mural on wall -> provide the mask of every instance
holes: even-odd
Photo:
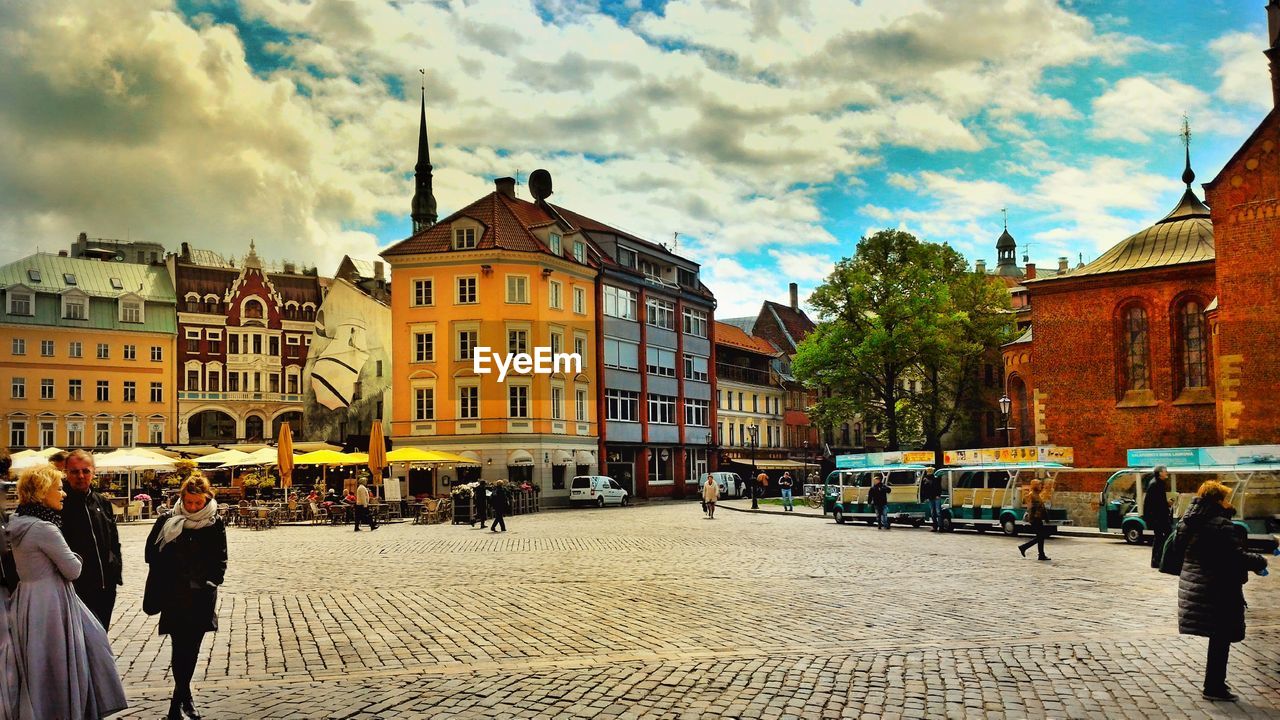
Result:
[[[384,433],[391,414],[391,319],[390,308],[344,280],[335,279],[316,316],[310,350],[304,372],[304,430],[307,438],[342,444],[348,435],[368,435],[373,421],[381,413],[384,423]]]

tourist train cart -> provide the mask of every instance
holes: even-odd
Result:
[[[945,451],[944,456],[945,467],[937,471],[943,496],[940,526],[948,532],[958,527],[971,528],[981,532],[997,527],[1010,536],[1017,535],[1024,525],[1023,495],[1030,480],[1037,479],[1043,480],[1050,491],[1058,474],[1073,469],[1068,467],[1073,458],[1073,449],[1053,446],[1022,447]],[[1050,505],[1047,518],[1051,534],[1056,526],[1070,524],[1065,509]]]
[[[1280,529],[1280,445],[1150,449],[1130,450],[1127,455],[1128,467],[1111,474],[1101,492],[1097,525],[1101,532],[1121,532],[1127,543],[1140,544],[1146,540],[1147,526],[1142,514],[1147,483],[1155,465],[1165,465],[1169,472],[1169,493],[1174,519],[1179,518],[1186,512],[1200,485],[1209,480],[1217,480],[1232,489],[1231,501],[1237,512],[1233,520],[1247,536],[1249,547],[1265,551],[1277,548]]]
[[[920,526],[928,516],[928,506],[920,498],[920,485],[935,454],[929,451],[904,451],[841,455],[836,457],[836,469],[828,474],[824,487],[824,512],[831,512],[837,523],[862,520],[872,524],[876,518],[875,509],[867,500],[874,475],[880,475],[891,489],[887,509],[891,519]]]

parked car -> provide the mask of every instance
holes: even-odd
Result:
[[[572,478],[570,489],[570,504],[581,503],[589,503],[601,507],[608,505],[615,505],[626,506],[629,501],[628,492],[612,478],[607,476],[592,475],[590,476],[576,476]]]
[[[722,499],[730,497],[730,493],[735,491],[736,487],[743,487],[745,490],[745,485],[739,475],[733,472],[727,472],[721,471],[717,472],[704,473],[699,476],[698,485],[699,495],[708,475],[714,478],[719,488],[719,492]]]

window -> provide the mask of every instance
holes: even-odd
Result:
[[[162,346],[151,346],[151,362],[162,362],[163,358],[163,350]]]
[[[37,283],[41,282],[42,275],[40,270],[31,268],[27,270],[27,274],[29,279],[33,282]]]
[[[82,422],[70,421],[67,424],[67,445],[71,447],[83,446],[84,426]]]
[[[66,319],[83,320],[87,318],[87,298],[76,295],[70,296],[63,296],[63,317]]]
[[[475,249],[476,245],[476,233],[474,228],[458,228],[454,230],[453,239],[453,250]]]
[[[576,419],[581,422],[587,421],[587,391],[584,389],[576,389]]]
[[[41,379],[40,392],[40,396],[42,400],[51,400],[55,399],[54,381],[52,378]]]
[[[510,304],[525,304],[529,302],[528,293],[528,277],[521,275],[506,275],[506,302]]]
[[[17,400],[26,399],[26,391],[25,378],[21,377],[13,377],[11,380],[11,398]]]
[[[759,396],[753,393],[752,398],[752,413],[758,413],[759,411],[758,406],[758,402]]]
[[[465,386],[458,388],[458,419],[479,419],[479,386]]]
[[[634,251],[624,247],[618,246],[617,251],[617,260],[620,265],[630,268],[635,268],[637,263],[637,255]]]
[[[413,363],[434,362],[434,334],[429,332],[414,333],[414,358]]]
[[[40,424],[40,445],[43,447],[50,447],[55,445],[55,424],[51,421],[42,421]]]
[[[240,335],[237,333],[229,333],[228,338],[228,355],[236,355],[240,354]]]
[[[529,387],[524,385],[512,385],[508,386],[509,414],[509,418],[529,418]]]
[[[262,353],[262,336],[255,334],[250,336],[245,336],[252,339],[252,354],[261,355]],[[246,351],[248,351],[247,343],[246,341]]]
[[[280,340],[279,336],[272,336],[268,338],[268,353],[270,356],[277,357],[280,355]]]
[[[705,311],[695,309],[685,308],[683,311],[683,329],[685,334],[698,337],[707,337],[708,316]]]
[[[1134,305],[1129,307],[1123,312],[1124,390],[1128,391],[1147,390],[1151,387],[1148,361],[1149,355],[1149,342],[1147,314],[1141,306]]]
[[[105,380],[98,380],[96,383],[96,400],[99,402],[108,402],[110,397],[109,388],[109,382]]]
[[[611,286],[604,286],[604,312],[606,316],[629,320],[637,320],[637,294],[631,291]]]
[[[582,360],[584,367],[587,363],[586,338],[579,336],[575,336],[574,341],[574,353],[578,355]]]
[[[604,366],[626,370],[638,370],[638,353],[639,345],[633,342],[605,337],[604,342]]]
[[[428,306],[433,305],[433,279],[413,279],[413,306]]]
[[[657,424],[672,424],[676,423],[675,409],[676,397],[651,394],[648,397],[648,418],[650,423]]]
[[[646,323],[652,326],[669,330],[675,330],[675,304],[668,301],[650,297],[646,302]]]
[[[189,391],[198,391],[200,388],[200,371],[196,369],[188,369],[186,375],[186,382],[185,389]]]
[[[132,323],[142,323],[142,302],[135,300],[121,300],[121,314],[120,318],[121,322]]]
[[[685,404],[685,423],[690,426],[709,427],[709,401],[703,400],[686,399]]]
[[[83,399],[82,390],[82,380],[78,379],[72,379],[68,381],[68,399],[74,401],[79,401]]]
[[[662,274],[660,267],[655,263],[646,259],[641,258],[639,261],[639,268],[642,273],[649,277],[660,279]]]
[[[256,300],[250,300],[244,304],[244,317],[250,319],[264,319],[264,308],[262,304]]]
[[[686,355],[684,358],[684,376],[686,380],[700,381],[704,382],[708,380],[708,358],[697,356]]]
[[[472,360],[477,341],[477,336],[478,332],[475,330],[463,330],[458,332],[457,351],[458,349],[457,360]]]
[[[434,388],[428,388],[420,387],[414,389],[414,419],[418,421],[426,421],[434,419]]]
[[[698,286],[698,272],[682,268],[678,268],[678,282],[682,287],[695,288]]]
[[[575,241],[573,246],[574,258],[581,263],[585,262],[585,243],[581,241]]]
[[[524,354],[528,353],[528,330],[508,330],[508,354]]]
[[[123,348],[123,358],[130,361],[136,360],[136,345],[130,344],[126,344]]]
[[[71,358],[83,358],[83,343],[80,341],[70,341],[68,347],[68,356]]]
[[[221,331],[206,331],[208,347],[208,352],[213,355],[220,355],[222,351]]]
[[[11,290],[7,293],[8,297],[8,314],[12,315],[27,316],[33,315],[34,295],[31,293]]]
[[[25,447],[26,443],[26,420],[10,420],[10,434],[9,445],[11,448],[18,447]]]
[[[295,395],[300,393],[300,377],[295,373],[291,373],[287,375],[287,393]]]
[[[649,346],[646,349],[646,369],[649,374],[670,377],[676,377],[676,353],[672,350]]]
[[[739,412],[744,410],[744,392],[737,392],[738,408]]]
[[[561,282],[552,280],[549,284],[549,306],[553,309],[563,309],[562,286]]]
[[[556,386],[551,387],[551,418],[554,420],[564,420],[564,388]]]
[[[634,391],[606,389],[605,393],[606,413],[606,420],[634,422],[639,422],[638,408],[639,393]]]
[[[550,336],[550,349],[553,357],[563,352],[563,334],[560,332],[553,331]]]
[[[186,352],[189,354],[197,354],[200,350],[199,346],[200,344],[201,330],[187,330],[185,333]]]
[[[109,359],[110,354],[109,349],[109,345],[106,343],[98,343],[97,346],[96,353],[97,359]]]
[[[159,403],[163,402],[163,394],[162,383],[158,382],[150,382],[150,401],[153,403]]]
[[[97,422],[95,425],[95,447],[107,447],[111,445],[110,436],[110,422]]]
[[[578,314],[586,314],[585,305],[586,293],[584,288],[574,287],[573,290],[573,311]]]
[[[25,339],[16,337],[11,339],[11,351],[13,355],[26,355],[26,343]]]
[[[1178,311],[1182,389],[1208,387],[1208,359],[1205,324],[1202,306],[1196,301],[1192,300],[1183,304]]]
[[[457,278],[457,287],[456,304],[475,304],[477,301],[477,279],[473,276]]]
[[[230,372],[227,376],[226,388],[228,392],[238,392],[240,388],[240,382],[241,374],[236,372]]]
[[[122,423],[121,447],[134,447],[134,423],[126,421]]]
[[[273,393],[280,393],[280,373],[271,373],[269,376],[268,392]]]
[[[557,256],[562,256],[562,239],[560,235],[555,233],[550,233],[548,241],[549,248],[552,253]]]
[[[375,367],[375,376],[379,378],[383,376],[383,360],[377,360]]]
[[[149,442],[154,445],[164,444],[164,428],[163,424],[153,423],[149,427]]]

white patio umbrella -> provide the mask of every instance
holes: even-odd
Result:
[[[200,465],[209,464],[214,464],[220,467],[226,466],[223,463],[233,463],[248,457],[250,454],[239,450],[231,449],[210,454],[199,458],[195,458],[195,462]]]
[[[47,458],[33,451],[26,451],[31,454],[18,453],[12,456],[11,471],[16,473],[24,470],[49,464],[49,462]]]
[[[126,498],[132,498],[134,473],[139,470],[165,470],[170,471],[176,469],[173,460],[145,450],[140,448],[125,448],[108,453],[98,454],[94,456],[96,470],[128,471],[128,477]]]

